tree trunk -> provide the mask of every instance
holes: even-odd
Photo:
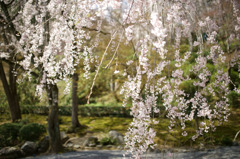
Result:
[[[47,86],[47,90],[49,105],[50,109],[49,107],[48,124],[48,130],[50,141],[50,143],[49,152],[53,153],[57,153],[58,152],[62,149],[62,145],[60,135],[59,123],[58,116],[58,88],[56,84],[48,84]]]
[[[79,123],[78,116],[78,99],[77,95],[78,81],[78,74],[76,73],[74,73],[72,77],[72,128],[80,127],[82,125]]]
[[[14,70],[14,66],[10,64],[9,65],[9,85],[7,81],[7,80],[2,63],[1,59],[0,62],[0,77],[4,88],[5,94],[6,94],[9,106],[11,117],[12,122],[14,122],[20,119],[21,119],[21,112],[19,104],[19,101],[17,95],[17,90],[16,77],[13,72]]]

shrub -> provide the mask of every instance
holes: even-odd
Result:
[[[233,145],[233,141],[232,140],[229,136],[227,136],[223,137],[223,139],[221,140],[221,144],[224,146],[232,146]]]
[[[112,145],[116,144],[116,140],[108,137],[105,137],[101,139],[100,142],[101,145]]]
[[[180,54],[182,54],[188,51],[189,51],[189,45],[180,45]]]
[[[234,89],[234,85],[238,87],[240,86],[240,79],[238,71],[238,68],[236,67],[232,68],[229,70],[229,75],[231,79],[232,83],[230,83],[230,89],[233,90]]]
[[[20,130],[19,135],[20,139],[30,141],[34,141],[40,138],[40,136],[44,134],[46,132],[46,128],[42,125],[37,123],[29,123],[31,124],[24,125]]]
[[[240,94],[237,93],[233,91],[231,91],[228,95],[229,103],[231,107],[236,108],[240,108],[240,105],[239,107],[240,103]]]
[[[22,126],[22,124],[18,123],[6,123],[2,125],[0,125],[0,147],[15,145],[13,144],[17,141],[19,133],[19,130]]]
[[[195,92],[197,91],[197,87],[193,85],[194,81],[195,80],[185,80],[187,81],[183,81],[179,86],[180,89],[185,90],[183,91],[189,95],[190,96],[185,98],[189,98],[189,99],[193,97]]]

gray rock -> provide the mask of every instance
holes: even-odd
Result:
[[[112,148],[114,146],[112,145],[107,145],[106,148]]]
[[[73,147],[73,144],[71,143],[69,143],[65,146],[69,147]]]
[[[62,144],[64,144],[69,138],[65,132],[61,131],[60,134],[60,136]]]
[[[95,146],[98,148],[102,148],[104,146],[100,145]]]
[[[98,138],[96,137],[89,137],[88,139],[84,141],[83,146],[86,147],[87,146],[91,147],[95,147],[98,143]]]
[[[40,141],[38,144],[37,152],[39,153],[43,153],[47,151],[49,147],[49,138],[50,137],[46,136],[41,140]]]
[[[109,134],[110,138],[111,138],[117,142],[116,144],[121,144],[119,145],[124,144],[124,136],[120,133],[114,130],[110,130],[112,131],[109,131]]]
[[[75,145],[72,147],[76,149],[80,148],[80,145]]]
[[[94,143],[92,144],[87,145],[90,147],[96,147],[96,144]]]
[[[0,151],[0,159],[13,159],[18,158],[23,156],[23,153],[20,148],[12,147],[4,147],[6,148],[2,148]]]
[[[239,146],[240,144],[238,142],[234,141],[233,144],[233,146]]]
[[[123,150],[123,146],[117,146],[117,149],[122,150]]]
[[[159,149],[155,149],[154,152],[155,153],[160,153],[161,151]]]
[[[154,149],[150,148],[147,150],[147,153],[151,153],[154,152]]]
[[[24,153],[28,155],[28,154],[32,154],[36,153],[37,148],[37,144],[33,142],[29,141],[25,142],[22,146],[21,149]]]

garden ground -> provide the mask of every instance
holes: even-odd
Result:
[[[175,130],[171,131],[168,129],[169,121],[168,119],[163,117],[159,118],[159,124],[155,125],[154,127],[157,133],[155,140],[158,146],[156,148],[160,149],[173,148],[177,148],[181,147],[198,149],[202,147],[210,148],[214,148],[216,146],[229,146],[233,145],[233,140],[236,134],[240,129],[240,109],[233,109],[229,118],[229,121],[220,126],[218,126],[216,131],[207,133],[199,138],[196,142],[193,142],[190,135],[193,134],[195,130],[194,122],[192,123],[188,123],[190,127],[188,128],[189,136],[185,137],[181,135],[182,132],[180,127],[177,127]],[[80,123],[88,127],[84,129],[80,129],[72,133],[66,134],[71,138],[75,137],[82,138],[90,134],[100,139],[107,137],[109,130],[115,130],[123,134],[126,132],[129,125],[132,119],[131,118],[109,117],[79,117]],[[22,119],[32,123],[38,123],[42,124],[47,128],[47,116],[38,115],[30,114],[24,114]],[[60,127],[61,131],[68,132],[71,125],[71,116],[61,116],[59,119],[60,123]],[[10,116],[6,114],[0,115],[0,125],[7,122],[10,122]],[[238,142],[240,141],[240,137],[239,135],[236,141]]]

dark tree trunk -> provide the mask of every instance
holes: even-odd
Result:
[[[51,153],[55,153],[59,152],[62,148],[62,144],[61,142],[59,125],[58,114],[58,88],[56,84],[50,84],[48,85],[47,86],[47,90],[49,105],[48,125],[48,131],[50,140],[50,144],[49,151]]]
[[[21,113],[20,109],[19,102],[17,95],[17,90],[16,77],[13,72],[14,71],[14,67],[11,63],[9,66],[9,85],[3,68],[3,65],[1,59],[0,62],[0,76],[4,89],[5,93],[7,97],[8,102],[10,110],[10,111],[12,122],[14,122],[20,119],[21,119]]]
[[[20,119],[21,119],[21,112],[19,104],[19,100],[17,94],[17,88],[16,77],[13,71],[17,70],[16,69],[16,65],[14,63],[10,64],[9,65],[9,81],[7,81],[6,74],[5,74],[2,62],[2,60],[0,60],[0,79],[1,79],[8,102],[11,116],[12,121],[14,122]],[[8,23],[5,27],[6,31],[12,33],[12,35],[16,37],[17,40],[21,39],[19,38],[21,37],[17,36],[17,32],[12,22],[12,20],[9,14],[7,6],[3,1],[0,1],[0,5],[1,9],[2,10],[5,17],[6,22]],[[8,45],[9,43],[8,39],[4,30],[1,35],[3,37],[4,43],[4,44]],[[13,55],[14,52],[12,52],[8,50],[9,52],[10,57],[11,61],[15,62],[16,60]]]
[[[77,95],[78,81],[78,74],[76,73],[74,73],[72,77],[72,128],[80,127],[81,125],[78,119],[78,99]]]

